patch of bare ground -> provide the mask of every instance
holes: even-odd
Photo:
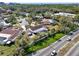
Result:
[[[75,45],[79,40],[79,36],[76,37],[76,38],[68,43],[60,49],[58,53],[60,56],[64,56],[69,50],[69,49]]]

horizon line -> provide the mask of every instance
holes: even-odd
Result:
[[[15,3],[24,4],[79,4],[79,2],[52,2],[54,3],[50,2],[52,3],[48,2],[29,2],[31,3],[23,2],[4,2],[2,3],[7,3],[7,4],[11,3]]]

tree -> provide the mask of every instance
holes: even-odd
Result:
[[[17,48],[15,54],[13,55],[21,55],[21,56],[26,54],[24,48],[27,47],[28,43],[29,43],[27,38],[28,38],[25,33],[21,33],[23,34],[21,35],[16,39],[15,44]]]
[[[16,18],[12,15],[11,15],[7,21],[7,22],[12,24],[16,24],[17,22]]]

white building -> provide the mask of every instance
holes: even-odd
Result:
[[[53,14],[55,15],[66,16],[70,16],[75,17],[77,15],[69,13],[60,12],[58,13]]]

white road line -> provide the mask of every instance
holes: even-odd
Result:
[[[71,51],[72,53],[72,50],[79,44],[79,40],[67,53],[64,55],[67,56]]]

